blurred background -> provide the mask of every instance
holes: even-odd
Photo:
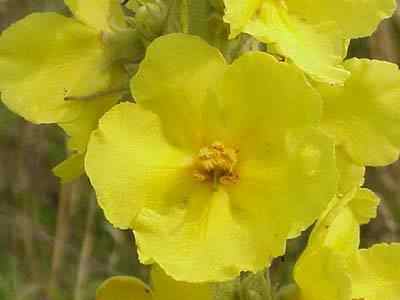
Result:
[[[134,275],[146,279],[147,270],[138,264],[132,233],[113,229],[105,220],[102,212],[98,207],[93,193],[86,178],[82,178],[62,187],[50,169],[66,157],[65,137],[61,130],[54,126],[38,126],[30,124],[7,110],[0,102],[0,300],[79,300],[94,299],[95,289],[101,281],[113,275]],[[378,216],[374,221],[362,227],[362,246],[366,247],[377,242],[400,241],[400,163],[396,163],[388,167],[368,169],[366,185],[379,194],[382,200]],[[368,57],[386,60],[400,64],[400,11],[392,18],[383,22],[372,38],[355,40],[351,44],[349,56]],[[0,32],[13,22],[34,11],[57,11],[68,13],[61,0],[0,0]],[[307,234],[298,239],[289,243],[287,256],[274,264],[274,281],[279,282],[290,279],[290,270],[306,240]]]

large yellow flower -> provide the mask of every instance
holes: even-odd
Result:
[[[373,32],[380,21],[393,13],[395,6],[395,0],[341,0],[335,1],[325,0],[224,0],[226,8],[224,20],[230,24],[232,37],[241,32],[246,32],[269,44],[271,48],[292,61],[315,79],[332,83],[343,82],[349,74],[340,65],[346,53],[347,41],[352,38],[356,38],[369,35]]]
[[[173,34],[159,38],[151,44],[136,76],[132,82],[132,90],[138,104],[128,103],[117,105],[102,118],[98,129],[91,136],[86,161],[86,170],[97,193],[98,200],[109,221],[119,228],[133,228],[137,240],[141,261],[145,263],[157,262],[174,278],[185,281],[219,281],[232,278],[244,270],[257,271],[268,265],[273,258],[283,253],[286,239],[297,235],[315,220],[336,192],[336,173],[333,143],[317,129],[321,111],[321,99],[294,65],[279,62],[270,54],[255,52],[246,54],[228,66],[219,52],[197,37],[180,34]]]

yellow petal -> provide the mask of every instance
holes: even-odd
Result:
[[[285,132],[293,128],[317,126],[321,115],[321,98],[306,80],[303,73],[291,64],[279,62],[271,55],[259,52],[253,52],[243,55],[231,65],[217,84],[216,99],[212,99],[215,106],[207,105],[207,117],[217,112],[220,125],[215,128],[210,128],[209,132],[224,140],[228,140],[230,144],[236,145],[240,144],[239,148],[241,157],[246,156],[255,156],[259,153],[264,156],[266,150],[274,147],[275,140],[280,140],[284,139]]]
[[[118,102],[121,97],[121,94],[117,92],[109,95],[96,97],[88,99],[82,100],[81,109],[75,118],[68,122],[58,124],[66,133],[70,138],[68,142],[69,149],[75,151],[82,153],[85,152],[91,132],[97,128],[99,119],[112,107]]]
[[[233,37],[237,36],[240,33],[256,12],[259,7],[262,0],[250,0],[246,1],[236,0],[224,0],[225,6],[225,10],[224,21],[230,24],[230,32],[231,30],[230,36]]]
[[[210,109],[214,112],[219,111],[221,125],[212,131],[214,133],[220,131],[220,140],[227,140],[228,144],[235,145],[239,152],[239,176],[243,178],[245,172],[260,185],[255,193],[248,187],[247,193],[259,194],[272,199],[269,203],[278,206],[266,210],[280,216],[284,221],[278,223],[292,226],[290,236],[295,236],[314,221],[334,195],[336,186],[336,179],[332,144],[330,140],[317,131],[309,130],[291,132],[292,128],[310,127],[318,124],[321,108],[321,102],[319,96],[307,82],[301,72],[294,65],[278,62],[273,56],[263,53],[252,52],[243,56],[234,62],[226,72],[218,85],[216,103],[220,103],[220,107]],[[312,189],[320,198],[306,196]],[[303,201],[295,201],[298,196]],[[294,208],[283,210],[282,207]],[[305,207],[300,204],[308,202]],[[261,175],[265,173],[271,176]],[[238,186],[242,185],[242,179]]]
[[[296,263],[294,271],[294,278],[300,289],[300,300],[351,300],[351,282],[347,273],[345,260],[329,248],[322,247],[316,251],[308,251],[304,252],[297,263]]]
[[[142,281],[138,279],[133,277],[123,276],[116,276],[110,278],[103,283],[98,289],[96,295],[96,300],[152,300],[153,298],[150,290]]]
[[[343,86],[320,85],[319,89],[325,101],[324,109],[323,128],[336,139],[336,144],[342,146],[347,152],[355,163],[362,165],[371,165],[375,166],[386,165],[396,160],[400,152],[400,131],[398,127],[400,120],[400,72],[397,66],[387,62],[363,59],[350,59],[345,62],[345,66],[352,74]]]
[[[120,4],[118,0],[65,0],[66,5],[68,6],[76,18],[97,30],[102,31],[110,31],[118,29],[122,29],[126,27],[125,17]]]
[[[244,160],[238,170],[241,180],[239,185],[232,187],[232,193],[239,192],[241,197],[236,197],[244,210],[252,208],[256,209],[283,228],[290,224],[290,237],[296,236],[314,222],[323,211],[336,192],[336,180],[335,163],[333,153],[332,142],[317,130],[306,130],[302,131],[294,131],[287,135],[285,143],[272,151],[266,152],[265,157],[252,160]],[[239,200],[246,197],[245,193],[258,195],[252,204]],[[264,233],[266,240],[270,233]],[[270,228],[271,224],[265,227]]]
[[[344,198],[335,198],[330,204],[314,228],[309,239],[308,245],[299,260],[296,264],[294,274],[296,282],[300,288],[301,300],[317,300],[321,299],[334,300],[339,300],[364,299],[363,295],[352,292],[353,279],[350,275],[354,268],[353,266],[349,265],[349,261],[355,261],[358,257],[358,253],[360,230],[359,225],[366,222],[375,214],[377,202],[371,193],[364,189],[348,192]]]
[[[359,224],[353,215],[351,209],[345,206],[342,210],[331,224],[327,233],[324,240],[324,245],[329,248],[332,249],[343,256],[347,256],[352,254],[359,247],[360,239],[360,235]]]
[[[349,194],[344,198],[334,198],[320,218],[312,231],[307,246],[306,251],[318,251],[319,248],[325,247],[330,249],[342,257],[346,257],[350,256],[358,249],[360,238],[359,224],[352,213],[347,204],[352,199],[354,192],[353,194]]]
[[[366,189],[355,189],[341,198],[334,198],[326,210],[322,215],[312,232],[307,247],[309,249],[317,249],[323,246],[333,250],[342,256],[349,257],[355,253],[359,246],[360,238],[360,225],[369,222],[370,219],[376,216],[376,210],[379,203],[378,199],[373,193]]]
[[[83,100],[81,107],[75,119],[65,123],[60,123],[58,124],[66,133],[69,137],[68,144],[68,149],[74,154],[59,164],[53,169],[53,173],[60,178],[62,183],[66,183],[75,179],[84,174],[84,159],[89,138],[93,130],[97,129],[98,122],[102,115],[118,102],[120,97],[120,93],[115,93],[110,95],[97,97]]]
[[[341,148],[337,146],[336,151],[336,162],[338,170],[339,181],[338,186],[338,193],[343,196],[350,192],[354,189],[358,189],[364,182],[365,168],[354,163],[347,153]]]
[[[219,281],[229,280],[238,275],[243,270],[258,270],[264,267],[270,255],[277,256],[283,252],[283,247],[279,245],[274,245],[268,240],[261,240],[256,232],[266,231],[255,225],[261,219],[253,220],[248,214],[244,213],[231,202],[228,195],[224,189],[213,190],[210,186],[183,182],[161,199],[157,199],[145,207],[141,214],[136,218],[134,226],[136,239],[141,253],[151,253],[154,260],[175,279],[192,282]]]
[[[206,283],[202,284],[196,284],[176,281],[170,277],[158,266],[154,265],[151,272],[151,277],[153,296],[153,300],[210,300],[214,299],[213,294],[213,290],[211,284]]]
[[[88,147],[85,168],[90,180],[96,191],[99,203],[109,221],[117,227],[128,229],[145,202],[157,201],[165,195],[178,178],[190,176],[183,176],[181,172],[187,172],[184,167],[187,161],[186,156],[167,143],[163,136],[158,117],[152,113],[144,110],[136,104],[126,103],[116,106],[103,116],[97,130],[93,132]]]
[[[52,170],[54,174],[55,175],[60,178],[62,183],[64,184],[69,182],[77,178],[83,174],[84,172],[84,164],[85,154],[83,153],[77,153],[79,154],[74,154],[69,157],[65,160],[59,164]]]
[[[348,72],[341,67],[342,61],[346,54],[346,47],[347,43],[336,27],[334,23],[327,21],[316,24],[305,23],[300,17],[290,14],[281,1],[264,1],[260,7],[257,14],[246,26],[243,31],[252,35],[264,42],[271,44],[278,53],[286,57],[316,80],[331,83],[341,83],[349,76]]]
[[[28,120],[35,123],[44,123],[65,122],[74,119],[81,110],[80,101],[65,101],[65,97],[78,96],[86,96],[105,90],[109,86],[111,75],[108,71],[109,60],[98,33],[75,20],[53,13],[36,13],[28,16],[5,30],[0,37],[0,88],[3,102],[13,111]]]
[[[376,217],[377,213],[377,208],[381,200],[373,192],[365,188],[363,188],[358,190],[358,191],[354,196],[354,198],[350,201],[349,206],[358,223],[361,224],[367,224],[372,219]]]
[[[332,22],[337,26],[345,37],[350,38],[355,38],[370,35],[375,31],[380,21],[391,16],[393,14],[396,4],[394,0],[369,0],[367,4],[364,0],[341,0],[337,1],[321,0],[317,2],[313,0],[286,0],[287,6],[291,12],[297,16],[307,20],[310,23],[314,23]]]
[[[354,195],[354,191],[347,194],[345,198],[334,198],[315,226],[311,234],[306,248],[295,266],[294,273],[295,280],[300,290],[300,300],[318,300],[322,299],[331,300],[351,300],[351,283],[347,268],[347,259],[353,256],[356,252],[359,246],[359,225],[351,210],[347,205]]]
[[[352,299],[377,300],[395,300],[400,299],[400,268],[399,264],[400,260],[400,244],[379,244],[372,247],[372,248],[360,250],[353,258],[349,267],[351,271],[352,287]]]
[[[162,121],[165,133],[171,143],[186,148],[198,150],[202,144],[202,140],[205,133],[201,126],[203,117],[201,108],[210,90],[226,67],[224,59],[217,49],[210,46],[198,37],[181,34],[170,34],[156,39],[149,47],[145,58],[141,64],[138,72],[131,82],[131,90],[137,102],[144,107],[158,114]]]

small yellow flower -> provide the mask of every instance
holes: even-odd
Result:
[[[98,129],[91,136],[86,159],[86,170],[97,193],[98,199],[109,221],[119,228],[132,228],[135,234],[141,261],[145,263],[156,262],[178,281],[219,281],[231,279],[244,270],[257,271],[270,264],[271,260],[284,252],[286,239],[297,235],[315,221],[336,192],[336,171],[333,142],[317,129],[321,112],[321,99],[295,66],[277,61],[272,55],[259,52],[248,53],[228,66],[219,51],[197,37],[180,34],[173,34],[159,38],[151,44],[137,74],[132,82],[132,91],[138,104],[128,103],[117,105],[102,118]]]
[[[210,300],[214,299],[214,290],[210,284],[193,284],[182,282],[178,282],[166,275],[158,266],[153,266],[151,273],[151,288],[140,280],[134,277],[120,276],[112,277],[104,282],[98,289],[96,295],[96,300]]]

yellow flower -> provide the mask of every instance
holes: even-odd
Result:
[[[299,288],[298,292],[287,298],[294,300],[350,300],[354,299],[373,300],[383,299],[388,300],[395,300],[400,298],[400,285],[398,280],[400,273],[398,264],[400,257],[400,244],[379,244],[367,249],[359,249],[360,225],[368,223],[370,219],[376,216],[376,210],[379,200],[373,193],[366,189],[359,189],[349,193],[343,198],[336,198],[314,228],[307,247],[295,267],[294,278]]]
[[[111,50],[102,38],[105,33],[102,26],[97,27],[95,23],[89,21],[93,15],[100,18],[100,14],[105,19],[109,11],[102,10],[105,6],[99,3],[112,4],[114,0],[101,0],[97,5],[92,4],[92,12],[84,18],[81,7],[85,1],[67,1],[74,14],[84,21],[88,18],[88,25],[73,18],[68,18],[56,13],[35,13],[28,16],[7,28],[0,37],[0,87],[3,102],[13,111],[28,120],[35,123],[46,123],[69,122],[73,120],[80,114],[84,101],[68,100],[75,98],[82,98],[98,94],[109,90],[113,84],[120,83],[125,76],[121,64],[112,64]],[[122,11],[115,11],[119,18],[123,18]]]
[[[117,0],[65,0],[75,18],[68,18],[56,13],[35,13],[28,16],[7,28],[0,36],[0,89],[3,102],[9,109],[34,123],[58,123],[72,139],[70,143],[70,149],[74,154],[55,169],[55,173],[67,181],[81,174],[83,170],[83,159],[90,132],[97,127],[97,122],[101,115],[121,99],[121,89],[128,87],[129,78],[121,62],[121,57],[134,54],[131,47],[126,46],[134,43],[132,30],[128,29],[123,12]],[[125,44],[115,42],[119,39],[125,40]]]
[[[248,33],[269,44],[271,48],[292,61],[316,80],[332,83],[343,82],[349,74],[340,65],[346,54],[348,40],[369,35],[374,31],[381,20],[389,16],[394,12],[395,0],[340,0],[336,1],[322,0],[224,0],[226,8],[224,20],[230,24],[232,38],[241,32]]]
[[[219,51],[198,38],[190,35],[172,34],[157,39],[150,46],[137,74],[132,82],[132,91],[138,104],[125,103],[116,106],[101,119],[98,130],[91,135],[86,160],[86,170],[97,193],[99,203],[109,221],[117,227],[134,231],[139,249],[140,258],[143,263],[157,262],[170,275],[178,280],[193,282],[226,280],[234,277],[244,270],[253,271],[261,270],[284,251],[286,239],[297,235],[314,222],[336,192],[336,171],[333,142],[317,129],[321,112],[321,99],[295,66],[279,62],[271,55],[259,52],[251,52],[241,57],[231,65],[227,65]]]
[[[193,284],[182,282],[177,282],[167,275],[158,267],[152,267],[151,276],[151,288],[137,278],[124,276],[118,276],[112,277],[104,282],[98,289],[96,295],[96,300],[210,300],[214,299],[213,294],[214,294],[213,289],[210,284]]]

